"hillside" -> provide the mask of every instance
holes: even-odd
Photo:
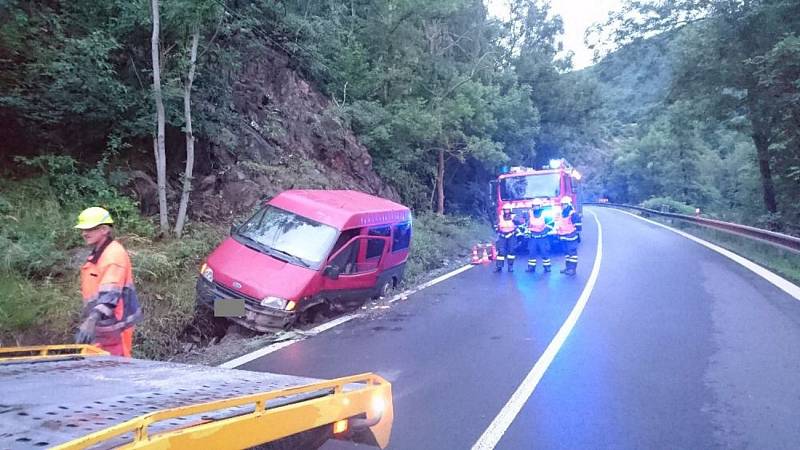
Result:
[[[608,119],[617,120],[623,124],[640,123],[658,107],[668,94],[672,80],[675,47],[671,38],[667,36],[660,36],[657,38],[644,40],[623,47],[608,55],[596,64],[581,71],[598,83],[601,96],[607,112]]]

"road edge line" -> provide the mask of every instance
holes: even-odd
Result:
[[[800,287],[768,269],[748,259],[718,245],[702,239],[685,232],[629,212],[615,209],[617,211],[666,229],[682,236],[723,255],[753,272],[794,298],[796,300],[800,301]]]
[[[485,450],[494,449],[530,397],[562,346],[575,326],[587,303],[597,279],[602,259],[602,227],[597,216],[594,212],[590,211],[598,227],[597,242],[597,249],[591,273],[583,290],[571,312],[545,350],[536,362],[533,367],[505,405],[473,446],[471,450]]]
[[[340,317],[303,332],[307,335],[275,343],[220,364],[218,367],[230,369],[234,369],[254,360],[284,348],[347,322],[362,315],[362,313],[355,313]],[[426,288],[439,283],[459,274],[475,266],[468,264],[461,267],[411,289],[395,295],[389,302],[390,304],[405,298]]]

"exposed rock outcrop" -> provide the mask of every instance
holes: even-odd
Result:
[[[349,128],[344,127],[331,110],[331,102],[291,67],[289,56],[270,48],[262,53],[250,55],[244,62],[241,72],[234,76],[232,105],[216,105],[231,108],[240,119],[239,123],[224,128],[207,142],[197,142],[198,158],[191,211],[194,216],[211,219],[249,209],[260,199],[290,188],[320,188],[353,189],[397,200],[399,195],[381,180],[373,169],[371,156]]]

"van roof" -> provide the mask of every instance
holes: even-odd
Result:
[[[401,222],[411,220],[410,209],[392,201],[358,191],[348,190],[288,190],[281,193],[268,202],[269,204],[295,213],[342,230],[361,226]]]

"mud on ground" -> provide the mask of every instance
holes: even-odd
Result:
[[[452,260],[446,262],[442,268],[427,273],[393,291],[389,296],[374,300],[369,300],[363,305],[355,309],[334,314],[317,314],[315,321],[309,324],[299,325],[289,331],[279,331],[275,333],[257,333],[230,322],[222,337],[200,338],[193,336],[187,336],[184,346],[184,352],[173,357],[170,361],[192,364],[215,366],[272,344],[307,336],[315,333],[313,329],[322,324],[347,314],[360,314],[372,319],[380,316],[391,310],[392,306],[390,300],[397,295],[406,296],[418,286],[425,283],[462,266],[464,262],[460,260]]]

